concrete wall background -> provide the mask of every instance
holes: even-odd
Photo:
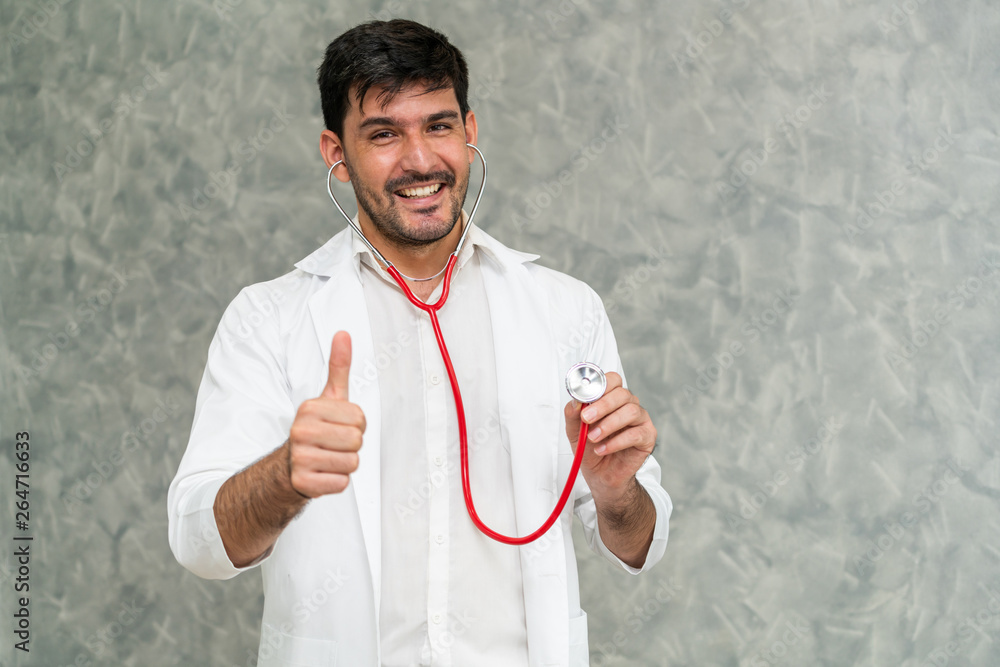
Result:
[[[342,226],[324,192],[318,137],[322,125],[314,72],[330,39],[368,17],[408,16],[444,30],[467,55],[491,181],[478,220],[482,227],[513,247],[543,254],[543,263],[586,280],[606,298],[631,386],[655,417],[664,482],[676,505],[667,557],[648,577],[622,577],[581,550],[582,601],[589,613],[593,664],[606,665],[984,665],[998,662],[1000,533],[998,231],[1000,14],[991,2],[730,0],[401,3],[173,2],[0,2],[4,41],[0,72],[0,355],[3,518],[3,664],[245,665],[256,650],[261,602],[259,575],[203,582],[176,565],[166,543],[166,491],[186,444],[207,347],[225,306],[245,284],[276,277]],[[14,433],[31,433],[32,652],[12,650]],[[277,114],[289,122],[259,150],[240,149]],[[243,169],[229,184],[216,175],[233,160]],[[558,194],[551,185],[566,168],[573,176]],[[129,438],[140,444],[117,458]]]

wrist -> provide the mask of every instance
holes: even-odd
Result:
[[[617,486],[611,486],[595,488],[591,486],[591,492],[597,505],[612,510],[620,510],[628,507],[633,504],[637,496],[645,491],[634,475]]]

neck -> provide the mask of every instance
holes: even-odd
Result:
[[[436,241],[417,246],[396,244],[378,232],[367,216],[359,215],[358,221],[362,231],[371,244],[375,246],[384,257],[395,266],[402,275],[418,279],[432,277],[445,267],[451,254],[455,251],[462,234],[466,218],[464,213],[460,220],[446,236]],[[443,278],[443,274],[429,282],[435,285]],[[420,282],[408,281],[412,285]]]

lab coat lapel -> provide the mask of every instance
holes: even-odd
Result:
[[[557,448],[563,423],[556,365],[557,356],[549,322],[550,316],[546,299],[537,297],[538,291],[521,260],[504,247],[494,247],[504,265],[483,262],[483,274],[493,329],[500,421],[508,436],[510,445],[516,523],[518,535],[525,535],[537,529],[554,509],[563,480],[556,480]],[[534,543],[519,548],[522,571],[530,665],[565,664],[568,641],[568,603],[566,591],[566,558],[561,525],[558,521],[549,532]]]
[[[352,344],[352,359],[349,384],[349,400],[361,407],[366,417],[367,426],[359,456],[359,467],[352,475],[349,489],[353,489],[356,500],[372,578],[376,617],[379,613],[381,568],[380,412],[381,402],[377,380],[366,380],[361,371],[375,362],[370,322],[357,263],[352,255],[352,233],[348,228],[296,266],[311,272],[329,277],[325,285],[309,299],[308,305],[323,357],[322,381],[317,388],[316,396],[320,393],[326,380],[332,338],[337,331],[344,330],[350,332]]]

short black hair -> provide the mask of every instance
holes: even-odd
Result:
[[[356,97],[360,108],[369,89],[375,86],[384,88],[376,100],[384,107],[391,102],[403,87],[416,83],[427,85],[426,92],[452,88],[459,103],[463,124],[468,110],[468,69],[464,56],[442,33],[410,20],[395,19],[388,21],[370,21],[357,26],[340,35],[328,45],[323,62],[317,70],[325,127],[342,138],[344,119],[350,107],[350,92],[357,85]]]

